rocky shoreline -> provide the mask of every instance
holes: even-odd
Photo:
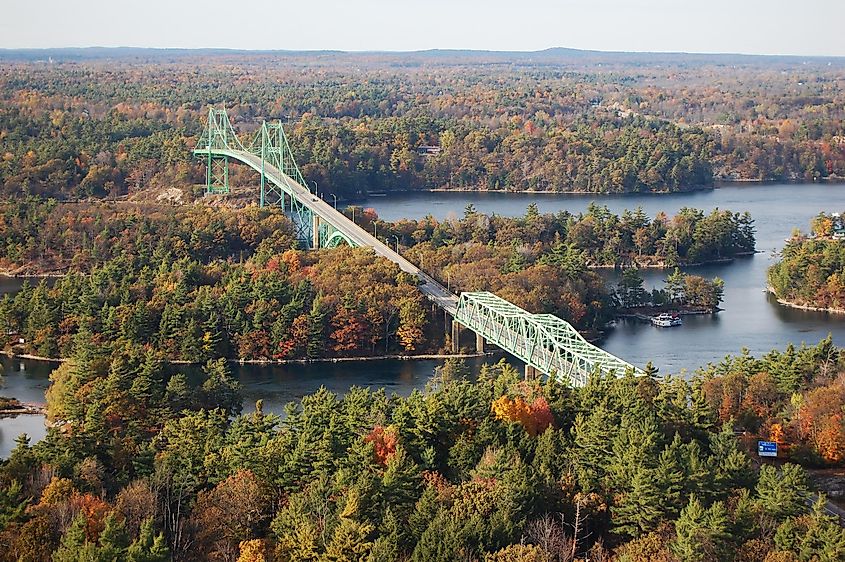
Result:
[[[772,287],[770,285],[766,290],[775,297],[777,303],[784,306],[801,310],[817,312],[825,312],[833,314],[845,314],[845,309],[830,307],[817,307],[809,305],[804,305],[800,304],[780,298]]]
[[[310,359],[281,359],[277,360],[269,359],[238,359],[226,358],[230,364],[271,365],[282,365],[332,363],[390,360],[412,361],[419,360],[433,360],[455,358],[462,359],[483,357],[493,354],[489,352],[482,353],[436,354],[425,354],[413,355],[393,354],[373,356],[353,357],[320,358]],[[15,352],[8,350],[0,350],[0,354],[13,358],[47,362],[56,363],[67,362],[68,358],[55,358]],[[175,360],[165,360],[164,363],[179,365],[200,365],[204,362],[197,361]]]
[[[9,417],[13,417],[19,415],[46,415],[46,408],[41,405],[21,402],[16,399],[0,397],[0,418]]]

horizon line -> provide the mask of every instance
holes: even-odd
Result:
[[[269,49],[226,47],[165,47],[121,45],[88,45],[84,46],[41,47],[0,47],[0,53],[35,51],[41,52],[71,50],[91,50],[116,51],[123,50],[199,52],[208,51],[263,54],[328,53],[358,55],[376,54],[393,55],[402,55],[438,52],[492,54],[539,54],[557,51],[566,51],[589,54],[608,55],[662,55],[767,57],[829,59],[845,59],[845,55],[770,53],[756,53],[720,51],[691,51],[669,50],[665,51],[607,50],[554,46],[541,49],[506,49],[439,47],[405,50],[375,49],[358,50],[336,49]]]

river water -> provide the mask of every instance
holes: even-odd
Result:
[[[638,321],[621,321],[600,344],[610,352],[640,366],[650,360],[664,373],[688,372],[747,347],[756,355],[794,343],[814,343],[832,333],[834,342],[845,347],[845,316],[796,310],[780,306],[764,292],[766,270],[794,227],[806,230],[812,217],[822,210],[832,212],[845,211],[845,185],[818,184],[724,186],[713,190],[679,194],[614,196],[486,193],[407,193],[371,198],[365,205],[374,208],[382,219],[421,218],[429,214],[439,219],[462,216],[465,206],[471,203],[480,212],[512,216],[524,215],[528,203],[536,202],[541,212],[584,212],[592,201],[608,206],[615,213],[641,206],[650,217],[661,211],[673,216],[681,207],[694,207],[708,211],[716,208],[750,212],[755,220],[758,254],[732,263],[689,268],[692,272],[710,277],[718,276],[725,280],[724,311],[712,316],[686,317],[683,326],[664,330]],[[324,386],[340,394],[352,385],[380,387],[403,396],[425,385],[437,361],[394,361],[390,360],[274,366],[239,365],[234,368],[244,387],[245,412],[251,409],[258,398],[264,398],[266,411],[281,412],[284,404]],[[5,386],[0,393],[33,402],[42,402],[52,364],[2,359]],[[28,432],[34,440],[44,436],[43,419],[37,415],[0,420],[0,457],[6,456],[19,432]],[[651,269],[643,272],[647,288],[661,285],[666,272]],[[14,291],[20,283],[15,280],[1,280],[0,293]],[[615,272],[602,272],[613,284]]]

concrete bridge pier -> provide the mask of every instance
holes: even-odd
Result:
[[[320,216],[313,212],[312,217],[312,231],[313,249],[320,249]]]
[[[526,364],[524,370],[524,378],[529,381],[534,380],[538,378],[539,372],[537,369],[530,365]]]
[[[482,335],[477,333],[476,334],[476,352],[480,354],[484,354],[484,339]]]
[[[461,326],[455,319],[451,319],[451,335],[452,353],[460,353],[460,336]]]

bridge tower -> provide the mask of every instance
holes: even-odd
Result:
[[[229,158],[242,161],[245,154],[260,159],[254,167],[260,174],[259,206],[280,206],[294,224],[296,236],[302,246],[312,248],[336,242],[333,229],[319,219],[286,182],[294,182],[310,191],[296,163],[281,121],[269,123],[265,120],[248,145],[244,145],[235,133],[226,109],[209,108],[207,126],[197,144],[194,154],[206,162],[206,194],[229,194]],[[283,178],[283,182],[269,180],[271,175],[275,179]]]
[[[230,193],[229,184],[229,155],[220,155],[215,153],[213,149],[229,146],[230,138],[237,142],[237,136],[232,128],[225,110],[213,110],[209,111],[208,125],[198,146],[204,146],[208,148],[206,156],[206,194],[226,194]]]

